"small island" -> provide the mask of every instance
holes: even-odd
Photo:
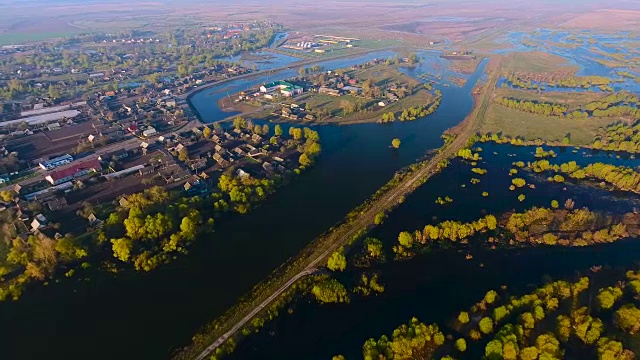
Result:
[[[413,120],[429,115],[437,110],[442,94],[429,83],[423,83],[403,73],[403,68],[416,65],[418,56],[411,55],[404,59],[375,60],[345,68],[333,70],[326,70],[319,66],[299,69],[298,76],[289,79],[274,81],[221,100],[219,104],[222,109],[241,111],[246,117],[267,118],[273,121],[350,124],[354,123],[375,122],[383,123],[397,121]]]

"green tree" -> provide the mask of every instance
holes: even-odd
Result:
[[[364,243],[366,252],[367,252],[368,256],[375,259],[380,258],[383,254],[383,243],[378,239],[369,237],[365,239]]]
[[[1,199],[5,202],[9,202],[13,200],[13,196],[14,194],[10,191],[6,190],[2,190],[1,192],[0,190],[0,199]]]
[[[334,252],[329,258],[327,262],[327,267],[332,271],[343,271],[346,269],[347,263],[346,257],[345,257],[343,249]]]
[[[401,143],[400,139],[396,138],[395,137],[392,141],[392,146],[393,148],[398,149],[400,147]]]
[[[208,126],[205,126],[203,129],[203,135],[205,139],[209,139],[211,137],[212,131]]]
[[[347,290],[343,284],[334,279],[327,279],[320,282],[313,286],[311,292],[316,298],[319,302],[324,303],[349,303],[349,295]]]
[[[414,240],[412,235],[408,232],[404,231],[400,233],[398,237],[398,241],[403,247],[407,248],[411,248]]]
[[[458,321],[462,324],[467,324],[469,321],[470,320],[468,312],[462,311],[458,316]]]
[[[131,239],[123,238],[117,239],[111,239],[112,246],[112,250],[116,258],[124,262],[128,261],[131,255],[131,251],[133,247],[133,243]]]
[[[237,116],[239,117],[235,117],[233,121],[233,125],[235,129],[242,129],[246,127],[246,121],[244,118]]]
[[[298,161],[299,161],[300,166],[306,167],[312,164],[312,160],[308,157],[306,153],[302,153],[300,156]]]
[[[283,133],[282,127],[278,124],[276,126],[275,124],[274,133],[275,131],[275,136],[281,136]]]
[[[603,309],[611,309],[615,303],[617,299],[619,299],[622,295],[622,290],[616,287],[609,287],[604,289],[600,289],[596,297],[599,306]]]
[[[57,88],[54,85],[50,84],[48,90],[49,97],[53,99],[57,99],[60,98],[60,93]]]
[[[551,206],[553,209],[557,209],[559,206],[559,204],[557,200],[552,200],[551,202]]]
[[[479,328],[481,332],[488,335],[489,334],[493,331],[493,323],[492,319],[488,317],[485,317],[480,320],[479,324]]]
[[[618,328],[632,335],[637,334],[640,330],[640,310],[636,308],[635,304],[626,304],[621,307],[615,312],[614,317],[614,322]]]
[[[465,352],[467,348],[467,344],[465,339],[464,338],[460,338],[456,340],[455,345],[456,349],[460,352]]]
[[[183,162],[185,162],[189,160],[189,154],[187,148],[185,147],[180,150],[178,154],[178,159]]]
[[[487,304],[492,304],[496,301],[497,297],[498,296],[496,291],[492,290],[490,290],[485,294],[484,301]]]

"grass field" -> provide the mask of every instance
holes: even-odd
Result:
[[[45,32],[23,33],[6,33],[0,34],[0,46],[9,45],[13,45],[22,44],[28,42],[38,41],[42,41],[55,38],[62,38],[71,36],[77,34],[81,32],[80,30],[76,31],[56,32]]]
[[[585,92],[562,92],[544,91],[540,93],[524,90],[508,88],[497,88],[494,93],[498,96],[508,97],[539,102],[556,103],[560,103],[568,105],[571,108],[583,105],[609,95],[609,93]]]
[[[514,52],[504,56],[505,58],[503,69],[504,72],[531,72],[535,73],[556,72],[560,70],[565,71],[577,71],[578,67],[574,65],[570,65],[567,59],[557,55],[537,51],[535,52]]]
[[[337,97],[321,94],[314,94],[307,97],[303,101],[310,105],[312,109],[325,109],[338,118],[332,118],[327,120],[327,122],[345,124],[349,123],[370,122],[379,121],[383,114],[389,112],[401,112],[403,109],[416,106],[429,104],[433,102],[434,96],[426,90],[422,89],[414,94],[405,98],[399,100],[385,107],[380,107],[372,103],[369,111],[365,111],[344,116],[342,107],[345,102],[355,103],[368,101],[370,103],[378,101],[366,100],[349,95]]]
[[[528,140],[541,139],[547,141],[560,141],[566,134],[570,134],[571,144],[580,145],[592,144],[597,128],[604,127],[616,121],[614,118],[567,119],[556,117],[549,117],[527,113],[503,107],[492,102],[488,107],[486,117],[480,129],[480,133],[501,133],[506,136],[515,137],[521,136]]]

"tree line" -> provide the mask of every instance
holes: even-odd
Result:
[[[585,178],[594,180],[603,181],[619,190],[640,193],[640,173],[634,169],[629,167],[613,165],[599,162],[589,164],[585,167],[581,167],[574,161],[561,164],[552,164],[545,160],[540,160],[530,164],[530,168],[537,173],[548,171],[563,173],[574,179],[580,180]]]

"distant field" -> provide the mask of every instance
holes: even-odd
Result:
[[[0,34],[0,46],[7,45],[21,44],[27,42],[38,41],[42,41],[55,38],[62,38],[71,36],[81,31],[73,32],[75,31],[68,31],[66,32],[48,32],[26,33],[12,33]]]

